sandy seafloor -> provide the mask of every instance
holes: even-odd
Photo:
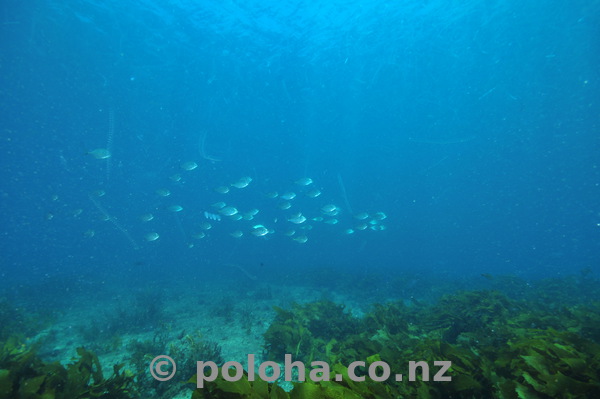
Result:
[[[39,353],[45,361],[59,361],[66,365],[76,358],[76,348],[82,346],[95,352],[99,357],[105,378],[109,377],[115,364],[125,363],[125,368],[129,368],[132,351],[128,346],[133,341],[153,341],[157,331],[166,331],[169,343],[180,344],[186,334],[197,338],[199,333],[203,340],[220,344],[223,361],[238,361],[247,369],[248,354],[255,354],[256,369],[263,360],[264,340],[263,336],[276,314],[272,306],[278,306],[288,309],[292,303],[304,303],[325,299],[345,305],[348,311],[358,317],[368,309],[370,304],[325,288],[316,289],[306,286],[282,286],[262,284],[250,280],[234,283],[211,283],[188,285],[178,287],[169,282],[169,289],[152,286],[133,290],[126,296],[121,290],[115,290],[112,294],[107,290],[101,294],[97,292],[93,301],[87,296],[75,297],[70,300],[71,305],[54,315],[50,324],[37,335],[29,338],[27,343],[42,342]],[[127,332],[128,326],[117,326],[120,332],[101,331],[96,340],[85,338],[82,331],[94,323],[102,329],[102,325],[118,308],[125,309],[133,304],[132,299],[140,292],[153,292],[159,296],[163,307],[160,327],[150,325]],[[179,370],[175,379],[162,384],[179,384],[195,374],[195,370]],[[188,384],[186,388],[173,398],[189,398],[194,385]],[[250,313],[252,322],[249,331],[244,322],[246,313]],[[229,306],[231,311],[227,318],[222,313],[222,304]],[[287,390],[292,386],[282,380],[278,383]],[[246,286],[246,290],[239,290],[239,284]],[[173,359],[177,362],[182,359]]]

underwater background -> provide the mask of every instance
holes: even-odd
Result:
[[[0,397],[69,397],[95,384],[98,390],[84,397],[131,397],[191,397],[192,388],[172,381],[161,385],[147,377],[148,354],[175,354],[189,362],[198,356],[243,361],[248,353],[279,362],[290,347],[307,362],[319,353],[333,363],[350,361],[349,354],[373,356],[394,341],[418,340],[425,348],[447,348],[431,355],[488,358],[486,366],[464,360],[462,372],[475,377],[449,389],[434,384],[379,390],[345,386],[360,397],[397,397],[417,394],[423,397],[592,397],[599,387],[600,297],[600,1],[553,1],[308,1],[232,0],[98,1],[4,0],[0,5],[0,221],[0,365]],[[54,361],[67,366],[80,359],[69,371],[102,367],[106,376],[84,375],[70,394],[47,375],[68,375]],[[561,345],[573,360],[563,362],[561,390],[547,388],[558,380],[549,367],[564,355],[540,348],[564,332]],[[500,347],[509,344],[516,359],[547,354],[548,365],[507,363],[483,348]],[[508,377],[525,367],[534,367],[527,377]],[[114,364],[124,364],[114,379],[108,378]],[[502,329],[495,342],[482,342]],[[335,349],[341,338],[354,342]],[[326,318],[329,327],[313,323]],[[363,347],[360,340],[381,345]]]

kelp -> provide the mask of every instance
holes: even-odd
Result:
[[[525,331],[523,335],[508,344],[499,354],[495,362],[495,369],[498,379],[497,387],[501,392],[508,393],[515,391],[518,395],[506,395],[507,399],[534,395],[539,398],[554,398],[558,397],[581,398],[591,398],[600,391],[600,382],[598,370],[600,370],[600,345],[569,332],[559,332],[552,329],[544,330],[532,330]]]
[[[508,320],[518,312],[521,304],[508,298],[498,291],[463,291],[452,295],[444,295],[438,303],[423,310],[419,325],[429,333],[430,337],[434,333],[439,334],[439,338],[447,342],[456,343],[460,340],[472,341],[481,338],[487,340],[493,340],[504,339],[505,328],[508,324]],[[496,333],[492,335],[487,333],[491,328]],[[489,342],[495,344],[498,342]]]
[[[327,350],[327,345],[334,344],[331,339],[342,340],[354,334],[360,325],[360,321],[346,312],[343,305],[336,304],[330,301],[321,301],[304,305],[294,304],[292,312],[275,306],[276,316],[275,320],[264,335],[267,343],[267,350],[271,359],[283,359],[284,354],[292,354],[295,359],[309,363],[314,360],[319,360],[314,357]]]
[[[191,397],[193,399],[230,398],[258,399],[261,398],[284,399],[289,398],[289,394],[276,384],[270,384],[258,378],[254,381],[249,381],[246,373],[237,381],[227,381],[220,375],[213,381],[206,381],[203,388],[194,390]],[[198,376],[194,376],[187,382],[196,384]]]
[[[277,382],[249,381],[246,374],[238,381],[228,381],[220,377],[213,381],[205,381],[204,388],[193,390],[192,399],[212,398],[283,399],[378,398],[470,399],[475,398],[508,399],[593,398],[600,389],[600,303],[575,305],[558,303],[548,303],[511,299],[498,291],[465,291],[443,297],[434,304],[394,302],[375,305],[362,317],[355,317],[343,306],[330,301],[294,305],[289,309],[275,308],[276,316],[265,334],[264,359],[283,363],[285,353],[305,363],[307,382],[292,382],[293,389],[287,393]],[[96,355],[80,347],[72,364],[45,363],[36,356],[35,349],[26,347],[12,337],[4,343],[0,355],[0,398],[131,398],[137,395],[133,374],[116,365],[112,377],[104,378]],[[367,375],[368,366],[379,360],[388,363],[393,374],[387,381],[374,382]],[[308,377],[313,360],[326,362],[330,368],[329,381],[311,381]],[[437,371],[435,361],[451,361],[452,366],[446,374],[452,381],[432,381]],[[367,376],[364,382],[350,381],[347,366],[356,360],[365,362],[365,367],[355,369],[357,376]],[[193,350],[202,349],[200,337],[185,336],[181,339]],[[420,368],[412,376],[410,361],[422,361],[429,365],[429,371]],[[182,353],[175,357],[198,358],[197,354]],[[395,381],[396,372],[404,376],[403,381]],[[169,350],[173,355],[182,347]],[[189,382],[197,382],[194,376]]]
[[[0,354],[0,398],[40,399],[62,399],[85,398],[123,399],[137,397],[137,393],[134,383],[134,376],[129,372],[123,369],[123,365],[114,365],[113,374],[110,378],[104,378],[98,358],[95,354],[83,348],[77,348],[78,357],[66,367],[57,362],[45,363],[35,354],[35,348],[29,348],[24,345],[15,337],[11,337],[3,344]]]
[[[203,388],[194,390],[191,399],[214,399],[218,398],[243,399],[332,399],[340,398],[353,399],[372,399],[393,397],[394,394],[391,389],[381,384],[367,383],[360,383],[351,381],[344,366],[336,364],[331,371],[329,381],[309,381],[302,383],[295,383],[292,392],[287,392],[275,383],[270,384],[257,378],[253,381],[249,381],[246,372],[238,381],[227,381],[220,375],[213,381],[205,381]],[[344,377],[342,381],[335,381],[336,373]],[[194,376],[187,382],[196,384],[196,377]]]
[[[600,347],[595,341],[600,330],[598,304],[577,307],[555,306],[553,313],[547,313],[548,305],[512,300],[497,291],[467,291],[445,296],[434,305],[405,306],[402,302],[376,305],[362,318],[356,318],[330,303],[317,303],[293,306],[292,310],[276,309],[277,315],[265,336],[268,359],[281,361],[285,353],[293,354],[294,360],[323,360],[343,374],[343,365],[358,360],[367,361],[382,360],[390,365],[392,372],[406,375],[409,361],[424,361],[432,367],[436,360],[451,360],[450,382],[425,381],[419,374],[414,381],[395,381],[394,377],[378,384],[368,380],[356,384],[346,379],[342,382],[296,383],[289,397],[354,397],[343,388],[360,397],[379,398],[397,397],[442,398],[471,398],[476,397],[499,398],[587,398],[600,391]],[[363,368],[359,375],[367,374]]]

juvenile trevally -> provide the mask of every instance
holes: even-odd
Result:
[[[355,224],[355,229],[358,230],[362,230],[360,231],[367,229],[368,226],[367,223],[360,223],[356,225]]]
[[[183,163],[179,166],[184,170],[187,171],[191,171],[197,168],[198,166],[198,164],[196,162],[192,161],[188,161]]]
[[[307,219],[300,213],[299,213],[292,215],[289,219],[288,217],[288,221],[295,224],[300,224],[304,223]]]
[[[359,220],[364,220],[368,218],[369,216],[367,212],[361,212],[359,213],[354,215],[354,219],[355,218]]]
[[[158,233],[154,232],[149,232],[151,233],[147,233],[145,236],[146,241],[150,242],[155,241],[160,237]]]
[[[171,195],[171,194],[170,190],[162,188],[163,189],[160,189],[156,190],[156,194],[162,197],[167,197]]]
[[[279,197],[285,200],[293,200],[296,196],[297,195],[293,192],[287,192],[283,194]]]
[[[321,195],[321,191],[318,189],[315,189],[308,191],[305,195],[310,198],[316,198]]]
[[[239,180],[231,184],[231,186],[239,189],[244,188],[248,186],[252,180],[252,178],[247,176],[240,178]]]
[[[371,230],[376,231],[381,231],[386,230],[386,226],[384,225],[371,225],[370,228]]]
[[[387,215],[383,212],[376,212],[373,216],[374,219],[379,221],[383,220],[387,218]]]
[[[226,203],[221,201],[222,202],[217,202],[212,204],[211,206],[217,209],[221,209],[225,207],[226,205]]]
[[[219,213],[225,216],[232,216],[237,214],[238,212],[238,211],[235,207],[231,206],[227,206],[219,210]]]
[[[265,226],[261,225],[255,225],[254,227],[253,225],[253,230],[250,232],[255,236],[260,237],[264,236],[269,233],[269,231]]]
[[[152,221],[154,218],[153,214],[151,213],[147,213],[142,215],[141,214],[140,219],[141,221],[146,222]]]
[[[307,186],[313,183],[313,181],[311,178],[307,177],[303,177],[295,181],[295,184],[302,186]]]
[[[237,214],[243,219],[247,221],[253,220],[255,216],[247,212],[242,213],[244,214]]]
[[[293,238],[291,239],[298,243],[303,244],[307,242],[308,241],[308,237],[304,235],[300,235]]]
[[[256,216],[259,212],[259,210],[255,208],[254,208],[247,211],[242,214],[244,220],[253,220],[255,215]]]
[[[215,188],[214,191],[221,194],[225,194],[229,193],[230,190],[229,187],[225,186],[219,186]]]
[[[206,222],[203,222],[201,223],[200,224],[200,228],[204,230],[209,230],[213,227],[212,226],[210,223]]]
[[[291,203],[287,201],[283,201],[278,204],[278,208],[282,210],[286,210],[292,207]]]
[[[88,152],[87,154],[90,155],[96,159],[103,160],[101,159],[106,159],[111,157],[111,153],[108,149],[104,148],[98,148]]]
[[[330,204],[326,204],[328,205],[324,205],[321,209],[322,213],[328,216],[335,216],[339,213],[339,209],[336,205]]]

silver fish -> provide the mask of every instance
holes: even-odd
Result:
[[[302,186],[307,186],[313,183],[313,181],[311,178],[307,177],[303,177],[295,181],[295,184]]]

